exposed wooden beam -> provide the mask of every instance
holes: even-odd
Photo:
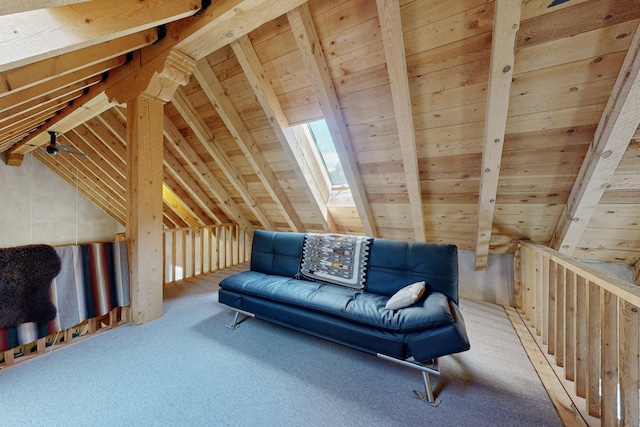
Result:
[[[242,213],[240,208],[234,201],[196,152],[184,138],[176,127],[165,114],[164,121],[164,135],[174,148],[184,160],[193,173],[202,183],[203,187],[209,189],[217,200],[222,211],[232,220],[248,231],[253,231],[254,227],[251,223]]]
[[[99,176],[103,184],[114,190],[124,194],[126,186],[126,177],[122,175],[97,151],[83,140],[73,129],[58,137],[60,142],[69,145],[71,150],[76,151],[83,152],[87,154],[86,158],[78,159],[88,164],[93,171]]]
[[[198,182],[190,176],[188,171],[182,166],[178,160],[169,150],[165,143],[163,158],[163,162],[165,167],[172,175],[175,180],[188,192],[190,196],[200,207],[214,223],[220,224],[229,222],[227,218],[220,218],[224,213],[220,212],[218,208],[215,204],[207,195],[203,190]]]
[[[249,189],[247,183],[227,156],[219,146],[214,136],[206,124],[197,113],[194,106],[180,87],[173,98],[172,103],[177,110],[190,127],[198,139],[202,146],[218,165],[229,181],[240,194],[247,205],[265,229],[276,230],[277,228],[269,216],[255,198]]]
[[[366,235],[377,237],[377,230],[355,157],[353,148],[332,81],[328,71],[328,67],[307,5],[305,4],[287,13],[293,31],[296,42],[307,67],[326,122],[330,131],[359,215]]]
[[[164,113],[164,103],[139,96],[127,105],[127,211],[126,233],[128,245],[131,289],[131,307],[132,321],[136,324],[145,323],[162,316],[162,307],[163,259],[162,255],[163,239],[163,197],[162,193],[163,177],[162,155],[163,145],[162,127],[157,125],[162,121]]]
[[[120,82],[116,86],[109,90],[109,98],[115,98],[120,103],[124,103],[134,94],[139,93],[146,88],[153,74],[162,66],[168,53],[172,50],[177,50],[194,59],[198,60],[217,50],[222,48],[237,38],[249,32],[304,2],[304,0],[282,0],[275,2],[268,0],[229,0],[214,2],[205,10],[198,14],[167,24],[165,37],[157,43],[142,49],[142,66],[129,78]]]
[[[570,255],[575,251],[606,189],[610,186],[612,177],[625,153],[630,142],[640,123],[640,51],[640,25],[636,31],[596,130],[593,141],[588,151],[551,240],[550,246],[560,252]]]
[[[306,230],[288,198],[259,149],[256,143],[225,91],[221,83],[206,59],[198,62],[194,71],[194,75],[207,97],[214,107],[223,121],[244,155],[283,216],[293,231],[301,232]]]
[[[260,61],[248,36],[246,35],[231,43],[231,46],[258,100],[267,116],[276,136],[289,160],[292,168],[301,182],[306,182],[304,189],[307,197],[318,214],[318,218],[322,218],[322,225],[324,229],[333,232],[337,231],[335,225],[327,208],[328,197],[330,189],[324,182],[320,183],[309,164],[307,144],[301,144],[293,131],[279,102],[276,94],[263,66]]]
[[[403,161],[404,171],[411,214],[411,218],[416,241],[424,242],[426,240],[425,233],[425,226],[418,160],[416,149],[416,142],[407,69],[399,0],[377,0],[377,6],[381,27],[381,31],[388,72],[395,115]]]
[[[63,6],[87,1],[89,0],[22,0],[18,1],[14,0],[0,0],[0,15],[6,15],[28,11],[53,7]]]
[[[43,84],[53,79],[57,79],[70,73],[93,66],[134,51],[150,44],[157,40],[157,30],[153,28],[139,32],[117,39],[108,40],[96,46],[92,46],[75,51],[43,59],[37,62],[14,68],[9,69],[0,73],[0,99],[8,93],[15,93],[38,84]]]
[[[178,187],[173,179],[169,176],[165,170],[163,178],[164,182],[162,191],[164,204],[170,208],[174,212],[184,221],[186,222],[189,227],[202,226],[206,224],[190,207],[183,198],[178,195]]]
[[[487,266],[498,185],[509,104],[509,98],[515,60],[514,56],[516,36],[519,28],[522,2],[510,0],[496,0],[495,5],[491,56],[485,122],[480,189],[478,205],[478,214],[475,249],[475,270],[485,270]]]
[[[59,55],[78,50],[123,37],[193,15],[201,6],[201,2],[196,0],[155,0],[141,1],[119,0],[93,0],[86,2],[44,10],[35,10],[19,14],[0,16],[0,39],[11,42],[0,44],[0,71],[15,68],[39,61],[48,57],[54,52]]]
[[[109,140],[114,140],[113,136],[109,136],[105,139],[101,139],[95,135],[95,134],[87,124],[84,124],[72,129],[84,143],[84,145],[78,147],[86,152],[92,150],[112,168],[115,173],[123,178],[126,178],[126,166],[124,160],[113,152],[110,148]]]

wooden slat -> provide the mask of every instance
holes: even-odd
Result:
[[[194,150],[184,138],[169,118],[165,114],[164,121],[164,133],[167,140],[171,142],[173,146],[196,176],[202,183],[206,187],[214,194],[221,209],[228,217],[236,222],[246,230],[254,230],[252,224],[242,213],[240,209],[221,184]]]
[[[521,1],[501,0],[496,0],[495,4],[494,25],[492,41],[490,73],[487,100],[479,198],[478,203],[478,221],[476,237],[475,258],[475,266],[477,270],[485,270],[487,266],[499,177],[508,111],[510,90],[514,66],[514,60],[515,40],[520,21]]]
[[[599,417],[601,413],[600,388],[601,374],[601,312],[600,289],[593,282],[587,282],[587,298],[586,302],[587,312],[587,319],[586,324],[588,328],[586,356],[587,379],[586,390],[586,405],[588,414],[592,416]]]
[[[601,288],[600,298],[601,338],[601,414],[602,425],[611,426],[618,425],[618,386],[619,380],[618,357],[619,351],[618,328],[618,298],[613,294]]]
[[[234,106],[218,78],[215,74],[206,60],[198,62],[194,71],[194,75],[208,98],[213,105],[240,148],[243,154],[250,164],[293,231],[302,232],[305,228],[296,211],[272,171],[252,136]]]
[[[312,154],[305,144],[299,143],[290,125],[264,68],[260,61],[248,36],[244,36],[230,44],[249,82],[273,129],[299,180],[307,184],[304,188],[308,198],[313,202],[313,206],[318,212],[319,217],[323,219],[323,229],[336,232],[335,226],[327,209],[327,202],[329,194],[329,189],[327,183],[320,179],[314,169],[310,164]]]
[[[46,57],[49,51],[56,51],[58,55],[84,48],[106,41],[126,36],[144,29],[155,28],[163,24],[192,15],[201,7],[200,2],[193,0],[181,0],[133,2],[126,0],[92,0],[94,1],[56,8],[54,13],[48,10],[36,10],[17,15],[0,16],[0,24],[2,39],[12,39],[10,46],[0,46],[2,61],[0,69],[13,68],[38,61]],[[38,32],[30,30],[35,22],[38,26]],[[74,38],[67,35],[73,34]]]
[[[238,171],[227,155],[219,146],[214,135],[203,120],[197,113],[195,108],[182,89],[179,87],[171,104],[178,110],[180,114],[196,135],[201,145],[214,160],[224,173],[226,177],[243,199],[249,208],[265,228],[271,230],[277,230],[277,228],[271,219],[249,190],[245,180]]]
[[[588,291],[586,279],[577,274],[574,290],[574,299],[575,303],[574,318],[574,334],[572,340],[575,351],[575,361],[573,379],[574,377],[574,391],[577,396],[585,398],[587,394],[586,390],[588,373],[587,363],[588,341],[588,312],[589,308],[587,305],[588,299],[587,295]]]
[[[203,226],[207,221],[203,220],[189,205],[179,192],[179,187],[168,173],[165,172],[163,178],[164,183],[162,188],[163,200],[164,204],[168,207],[186,223],[188,227]]]
[[[578,412],[552,367],[544,356],[543,352],[519,315],[516,310],[511,307],[504,307],[505,311],[519,338],[529,358],[553,404],[563,425],[575,427],[580,426],[587,425]]]
[[[377,7],[380,21],[383,43],[390,83],[394,109],[403,161],[406,187],[408,195],[412,221],[416,241],[425,241],[425,225],[420,177],[418,166],[416,143],[409,85],[399,0],[377,0]]]
[[[576,285],[576,274],[568,269],[565,273],[565,295],[564,320],[565,324],[564,339],[564,347],[563,351],[564,357],[564,374],[566,379],[570,381],[575,381],[575,334],[576,326],[575,322],[576,308],[576,299],[575,295]]]
[[[307,5],[305,4],[293,10],[287,14],[299,49],[303,57],[309,71],[317,97],[320,102],[324,118],[330,131],[357,209],[362,221],[365,234],[376,237],[377,233],[374,219],[354,156],[352,144],[345,123],[332,80],[329,74],[327,64]]]
[[[554,233],[550,246],[564,253],[572,254],[578,245],[594,213],[595,208],[603,195],[635,132],[640,124],[640,105],[636,101],[640,96],[640,30],[636,29],[635,34],[597,129],[592,146],[585,158],[568,200],[566,208]]]
[[[638,425],[639,422],[640,382],[639,376],[640,372],[639,322],[640,318],[637,307],[625,301],[621,300],[619,303],[619,325],[620,347],[619,365],[620,397],[620,424],[626,426]]]
[[[176,181],[180,183],[190,195],[193,200],[204,210],[209,218],[218,223],[228,222],[225,217],[223,222],[220,216],[223,215],[216,206],[209,198],[199,184],[190,176],[188,172],[179,162],[168,149],[166,144],[164,148],[163,161],[165,168],[168,169]]]

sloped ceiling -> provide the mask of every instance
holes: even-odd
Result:
[[[484,268],[487,252],[513,252],[518,239],[531,239],[582,259],[637,264],[640,257],[640,90],[638,81],[640,0],[574,0],[549,8],[550,1],[424,0],[278,1],[281,10],[269,11],[265,1],[214,1],[201,14],[201,1],[92,1],[27,2],[33,10],[22,12],[0,5],[0,148],[16,166],[30,152],[75,187],[95,203],[124,225],[126,214],[126,95],[135,96],[136,82],[147,82],[137,65],[171,42],[197,62],[186,85],[180,86],[165,107],[164,181],[165,225],[170,228],[232,222],[249,228],[367,234],[388,238],[452,243],[476,252],[476,267]],[[294,126],[322,118],[328,120],[354,199],[332,195],[317,179]],[[89,156],[51,155],[41,152],[50,140],[46,130],[59,131],[58,142]],[[41,30],[28,32],[39,22]]]

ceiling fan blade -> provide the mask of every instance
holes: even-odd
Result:
[[[73,151],[66,149],[61,149],[60,151],[64,153],[81,156],[87,156],[87,154],[85,153],[74,151]],[[59,145],[58,147],[60,147]]]

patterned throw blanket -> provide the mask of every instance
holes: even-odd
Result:
[[[370,250],[372,239],[368,237],[332,234],[322,234],[306,233],[300,269],[300,275],[305,279],[339,285],[360,290],[364,290],[366,286],[366,277]]]
[[[106,315],[116,306],[130,306],[127,249],[126,242],[106,242],[54,248],[61,261],[61,270],[51,283],[49,295],[57,310],[57,314],[54,319],[48,322],[31,322],[0,328],[0,352],[72,327],[90,318]]]

